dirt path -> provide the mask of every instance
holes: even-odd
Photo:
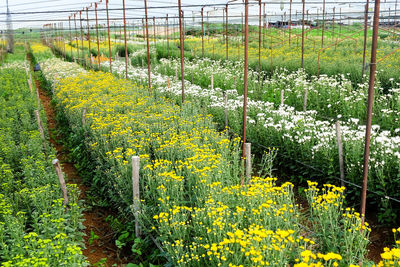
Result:
[[[122,266],[123,263],[119,260],[113,236],[113,232],[109,224],[105,222],[105,218],[111,214],[109,211],[94,207],[85,207],[83,214],[85,219],[83,223],[85,227],[85,235],[84,240],[86,249],[82,251],[91,265],[100,266]],[[39,80],[34,80],[35,84],[39,91],[39,96],[47,117],[47,124],[51,143],[57,152],[56,156],[60,161],[63,171],[67,178],[67,183],[72,183],[77,184],[81,192],[80,199],[86,201],[86,193],[89,188],[82,183],[82,180],[73,162],[70,161],[68,149],[63,144],[63,138],[57,132],[56,112],[51,104],[51,99],[41,87]],[[99,238],[90,238],[95,235]]]

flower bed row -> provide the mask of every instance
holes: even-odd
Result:
[[[129,218],[134,220],[134,210],[132,203],[131,156],[140,156],[140,224],[145,235],[154,235],[167,252],[170,263],[179,266],[208,266],[229,265],[233,266],[274,265],[322,263],[329,266],[339,264],[344,266],[364,260],[368,231],[360,232],[360,215],[351,210],[343,209],[343,188],[327,185],[321,190],[312,182],[309,187],[310,205],[322,219],[318,221],[303,217],[294,201],[293,185],[289,183],[278,185],[275,178],[253,177],[250,184],[239,186],[243,170],[240,161],[240,138],[230,139],[227,133],[217,131],[211,117],[203,114],[196,103],[187,102],[182,106],[176,106],[175,102],[162,97],[156,98],[148,94],[148,89],[125,80],[118,79],[110,74],[88,72],[88,73],[59,80],[50,75],[46,76],[54,83],[54,98],[70,124],[70,128],[77,140],[82,140],[79,147],[90,155],[81,165],[97,166],[90,179],[109,200],[124,214],[130,214]],[[328,244],[328,236],[323,237],[322,232],[330,232],[330,236],[335,236],[336,246]],[[330,216],[335,227],[321,220]],[[61,71],[66,64],[60,62],[54,67]],[[43,67],[43,73],[52,72],[51,67]],[[87,117],[81,119],[85,109]],[[353,244],[347,247],[345,242]]]
[[[258,100],[248,99],[248,140],[266,146],[277,146],[281,147],[281,153],[285,153],[290,158],[298,160],[324,171],[328,176],[324,177],[325,181],[339,177],[338,152],[335,126],[333,122],[318,119],[318,114],[315,110],[297,111],[292,106],[282,105],[276,107],[274,103]],[[388,131],[381,131],[379,126],[374,126],[372,130],[370,165],[370,176],[368,188],[380,195],[370,195],[371,202],[379,206],[382,221],[393,221],[396,217],[396,206],[387,199],[382,199],[382,196],[391,196],[400,199],[400,182],[397,178],[400,172],[400,136],[394,136]],[[349,119],[347,123],[343,121],[341,128],[344,147],[345,176],[347,181],[361,185],[365,126],[354,119]],[[212,113],[215,119],[223,123],[224,119],[224,103],[223,90],[219,88],[208,89],[197,86],[186,80],[185,85],[185,94],[187,98],[200,103]],[[157,91],[175,99],[179,102],[181,93],[181,82],[175,79],[175,75],[170,76],[152,73],[152,85]],[[228,90],[224,89],[228,96],[229,125],[235,133],[240,134],[241,128],[243,97],[235,90]],[[129,65],[128,72],[128,78],[143,84],[147,83],[147,70]],[[113,72],[125,77],[125,62],[115,61],[113,65]],[[358,188],[349,187],[353,201],[360,198]],[[321,173],[307,170],[304,176],[315,176]],[[102,65],[106,71],[109,65],[106,63]]]
[[[41,108],[37,106],[36,93],[30,91],[28,85],[28,78],[25,69],[28,65],[26,61],[9,65],[0,69],[0,203],[0,266],[87,266],[86,262],[82,252],[82,210],[78,203],[79,189],[73,184],[68,185],[68,191],[70,199],[68,206],[64,205],[59,183],[56,173],[50,161],[55,158],[54,152],[47,141],[42,140],[34,114],[34,110],[40,110],[41,117],[45,122],[45,116]],[[46,145],[46,154],[43,150],[43,141]]]

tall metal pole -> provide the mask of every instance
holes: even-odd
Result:
[[[259,7],[259,27],[258,38],[259,43],[258,46],[258,72],[259,72],[258,76],[258,80],[260,81],[261,67],[261,28],[262,30],[261,19],[262,11],[261,0],[258,1]]]
[[[365,63],[366,51],[367,39],[368,21],[368,16],[369,2],[368,0],[365,6],[364,23],[364,38],[363,51],[363,55],[362,72],[362,77],[364,77],[365,69]]]
[[[245,37],[244,58],[244,88],[243,109],[243,124],[242,145],[242,158],[245,158],[245,146],[246,140],[247,108],[247,92],[248,70],[248,34],[249,30],[248,21],[248,0],[245,0]],[[244,183],[244,175],[241,180],[241,184],[243,187]]]
[[[80,20],[80,24],[81,40],[82,56],[82,63],[85,67],[86,65],[85,56],[84,49],[83,34],[82,19],[82,11],[79,12]]]
[[[335,31],[335,7],[333,7],[333,13],[332,28],[333,34],[332,35],[332,39],[334,39]]]
[[[291,44],[291,26],[292,22],[291,18],[292,10],[292,0],[290,0],[289,13],[289,26],[288,24],[289,32],[289,47]]]
[[[154,45],[156,45],[156,27],[155,22],[155,18],[153,15],[153,31]]]
[[[228,41],[228,35],[229,37],[228,30],[228,4],[226,4],[226,24],[225,22],[226,26],[225,24],[226,35],[225,33],[226,37],[226,60],[228,60],[228,52],[229,54],[228,49],[229,49],[228,44],[229,46]]]
[[[77,56],[79,62],[79,38],[76,37],[77,28],[76,25],[76,14],[75,12],[74,17],[75,31],[75,35],[77,46]]]
[[[202,6],[201,11],[201,16],[202,32],[202,57],[204,57],[204,21],[203,12],[204,8]]]
[[[183,31],[182,11],[181,8],[181,0],[178,0],[179,12],[179,18],[180,36],[180,46],[181,64],[181,73],[182,91],[182,104],[183,104],[185,99],[184,88],[184,52],[183,47],[184,49]]]
[[[91,49],[91,45],[90,30],[89,21],[88,10],[89,8],[88,7],[86,8],[87,22],[88,38],[89,54],[89,59],[90,67],[92,67],[92,62]]]
[[[145,10],[145,21],[146,35],[147,49],[147,53],[148,71],[148,81],[149,93],[151,90],[151,71],[150,56],[149,39],[148,24],[147,7],[147,0],[144,0]]]
[[[101,65],[100,56],[100,49],[99,40],[98,23],[97,7],[97,3],[95,3],[95,10],[96,24],[96,28],[97,44],[97,53],[98,69],[100,70]]]
[[[322,33],[322,37],[321,46],[323,49],[324,42],[324,38],[325,22],[325,0],[323,0],[323,18]]]
[[[69,16],[69,29],[70,43],[70,47],[71,59],[74,60],[74,58],[72,48],[72,37],[71,22],[71,16]]]
[[[112,58],[111,49],[110,32],[109,15],[109,10],[108,8],[109,0],[106,0],[106,5],[107,21],[108,35],[108,39],[109,55],[110,72],[111,74],[112,72]]]
[[[123,11],[124,29],[124,33],[125,51],[125,67],[126,73],[125,78],[128,79],[128,59],[127,42],[127,37],[126,22],[125,5],[125,0],[123,0]]]
[[[168,17],[168,13],[166,16],[166,30],[167,46],[167,58],[169,58],[169,28]]]
[[[265,40],[266,24],[266,3],[263,3],[263,35],[262,33],[263,39],[263,48],[265,48]]]
[[[144,19],[142,19],[142,24],[143,36],[143,40],[144,42],[146,38],[145,27]]]
[[[61,22],[62,32],[63,49],[64,53],[64,58],[66,61],[66,47],[64,33],[65,32],[63,22]]]
[[[361,201],[361,209],[362,223],[363,225],[365,220],[366,204],[366,199],[368,176],[368,169],[370,149],[370,140],[371,132],[372,116],[374,96],[374,87],[376,68],[376,56],[377,46],[378,32],[379,20],[380,0],[375,0],[374,20],[373,25],[372,47],[371,50],[370,76],[369,81],[368,97],[367,118],[366,124],[365,145],[364,154],[363,177],[363,183]]]
[[[305,0],[302,0],[302,47],[301,64],[301,68],[304,69],[304,37],[305,19],[304,21],[305,13]]]

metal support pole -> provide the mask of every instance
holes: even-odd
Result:
[[[143,41],[145,41],[146,37],[145,30],[145,26],[144,19],[142,19],[142,25],[143,37]]]
[[[333,34],[332,35],[332,39],[334,39],[335,31],[335,7],[333,7],[333,13],[332,26],[332,30]]]
[[[204,8],[202,6],[201,11],[201,16],[202,32],[202,39],[201,37],[202,43],[202,57],[204,57],[204,21],[203,12]]]
[[[226,60],[228,60],[229,53],[228,51],[229,47],[227,46],[229,46],[228,41],[229,34],[228,33],[228,4],[226,4],[226,17],[225,15],[226,21],[225,25],[226,35],[225,33],[226,37],[225,35],[226,39]]]
[[[92,67],[92,63],[91,48],[90,30],[89,21],[88,10],[89,8],[88,7],[86,8],[87,22],[88,38],[89,54],[89,61],[90,67]]]
[[[72,37],[71,22],[71,16],[69,16],[69,30],[70,42],[70,46],[71,60],[75,60],[74,59],[72,48]]]
[[[155,22],[155,18],[153,15],[153,31],[154,45],[156,45],[156,27]]]
[[[325,0],[323,0],[323,20],[322,31],[322,35],[321,46],[323,49],[324,42],[324,38],[325,22]]]
[[[86,66],[85,56],[84,49],[83,33],[82,20],[82,11],[79,12],[80,20],[80,26],[81,40],[82,56],[82,62],[83,66]]]
[[[111,49],[110,32],[109,15],[109,7],[108,9],[109,0],[106,0],[106,7],[107,19],[107,23],[108,39],[109,55],[110,72],[111,74],[112,72],[112,58]]]
[[[371,132],[372,116],[374,96],[374,87],[376,68],[376,56],[377,46],[378,32],[379,20],[380,0],[375,0],[374,18],[373,27],[372,45],[371,52],[370,75],[369,81],[368,98],[367,119],[366,123],[365,146],[364,154],[363,177],[363,183],[361,201],[361,206],[362,226],[365,220],[366,204],[366,199],[368,176],[368,168],[370,149],[370,140]]]
[[[126,73],[125,78],[128,79],[128,58],[127,41],[127,37],[126,22],[125,5],[125,0],[123,0],[123,11],[124,29],[124,35],[125,53],[125,67]]]
[[[76,24],[76,12],[74,15],[74,21],[75,31],[75,35],[77,46],[77,56],[79,62],[79,40],[76,36],[77,29]]]
[[[265,39],[266,23],[266,3],[263,3],[263,32],[262,36],[263,40],[263,48],[265,48]]]
[[[245,145],[246,141],[246,135],[247,113],[247,96],[248,66],[248,34],[249,30],[248,21],[249,14],[248,13],[248,0],[245,0],[245,37],[244,58],[244,88],[243,109],[243,124],[242,145],[242,158],[245,158],[246,153],[246,149]],[[244,184],[245,177],[243,176],[241,182],[242,187]]]
[[[169,58],[169,28],[168,17],[168,13],[166,16],[166,30],[167,46],[167,58]]]
[[[289,23],[288,27],[289,31],[289,47],[291,44],[291,26],[292,22],[291,18],[292,10],[292,0],[290,0],[289,13]]]
[[[304,19],[305,13],[305,0],[302,0],[302,47],[301,64],[301,68],[304,69],[304,31],[305,23]]]
[[[183,31],[182,11],[181,8],[181,0],[178,0],[179,10],[179,19],[180,37],[180,46],[181,64],[181,73],[182,91],[182,104],[183,104],[185,99],[184,88],[184,52],[183,47],[184,49]]]
[[[368,21],[368,14],[369,2],[368,0],[365,6],[364,23],[364,38],[363,51],[363,55],[362,72],[362,77],[364,77],[365,69],[365,63],[366,51],[367,39]]]
[[[258,38],[259,43],[258,46],[258,79],[260,82],[261,66],[261,26],[262,28],[261,21],[261,13],[262,11],[261,0],[258,1],[259,9],[259,24],[258,29],[259,27]]]
[[[95,3],[95,9],[96,25],[96,29],[97,45],[97,57],[98,65],[99,71],[101,66],[100,57],[100,49],[99,40],[98,23],[97,7],[97,3]]]
[[[147,7],[147,0],[144,0],[145,10],[145,17],[146,35],[147,50],[147,54],[148,72],[148,81],[149,93],[151,90],[151,69],[150,56],[149,39],[148,24]]]

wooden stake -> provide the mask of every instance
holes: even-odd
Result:
[[[214,81],[213,74],[211,74],[211,90],[215,89],[214,88]]]
[[[305,112],[307,109],[307,102],[308,94],[308,90],[306,87],[304,93],[304,98],[303,111]]]
[[[83,110],[82,115],[82,125],[85,126],[85,122],[87,110],[86,106]]]
[[[341,182],[341,186],[344,186],[344,181],[345,177],[344,168],[343,151],[343,147],[341,135],[340,122],[338,121],[337,120],[335,125],[336,127],[336,132],[338,148],[339,158],[340,176]]]
[[[28,78],[28,83],[31,94],[33,93],[32,85],[32,81],[29,79]]]
[[[284,103],[284,90],[281,90],[281,95],[280,93],[281,101],[281,105],[285,104]]]
[[[66,184],[63,173],[62,172],[60,164],[58,159],[54,159],[52,162],[53,165],[56,171],[57,175],[59,179],[60,184],[62,192],[63,192],[63,197],[64,201],[63,202],[65,206],[69,203],[68,197]]]
[[[226,92],[224,92],[224,105],[225,121],[225,129],[228,128],[228,109],[227,107],[228,97]]]
[[[251,162],[251,143],[245,143],[245,163],[246,161],[245,170],[246,176],[249,182],[251,178],[252,167]]]
[[[140,187],[139,179],[140,159],[138,156],[132,156],[132,176],[133,196],[133,205],[135,217],[135,234],[138,238],[141,234],[139,223],[139,219],[140,203],[140,196],[139,185]]]
[[[42,140],[45,140],[45,137],[43,128],[39,112],[40,111],[36,110],[34,111],[35,115],[38,125],[39,130]]]

